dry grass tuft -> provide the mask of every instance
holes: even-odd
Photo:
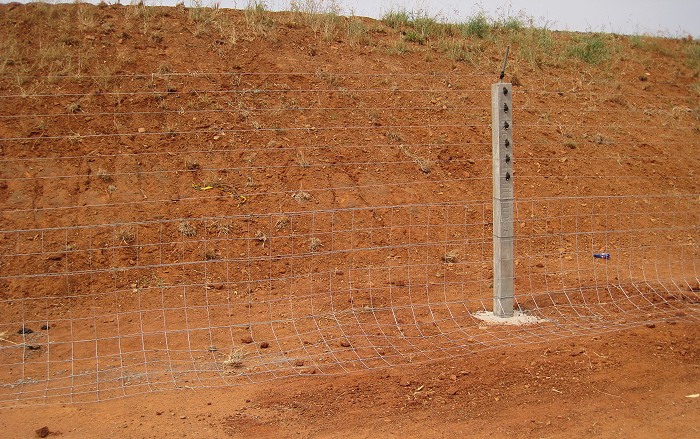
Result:
[[[197,232],[196,227],[187,221],[182,221],[178,226],[178,230],[181,234],[185,236],[190,237],[196,236]]]
[[[294,20],[307,25],[317,34],[322,41],[330,41],[335,40],[338,36],[343,19],[340,17],[341,9],[340,3],[336,0],[292,0],[290,3],[290,9]]]
[[[232,229],[230,224],[220,223],[218,221],[214,221],[209,225],[209,229],[215,231],[217,236],[221,237],[221,236],[230,234]]]
[[[266,243],[268,239],[264,232],[260,231],[262,230],[257,230],[255,235],[254,239],[262,243],[262,247],[264,248]]]
[[[312,197],[309,193],[302,190],[300,190],[296,192],[291,196],[300,204],[301,204],[305,202],[310,201]]]
[[[81,111],[81,105],[79,101],[74,101],[67,105],[66,109],[68,113],[74,114],[80,111]]]
[[[6,71],[9,71],[9,68],[19,63],[21,59],[21,54],[19,48],[19,44],[17,40],[14,36],[10,35],[0,40],[0,74],[5,74]]]
[[[265,2],[258,0],[249,0],[249,1],[244,11],[244,15],[247,29],[253,37],[264,37],[273,42],[276,40],[274,30],[275,23],[271,15],[267,10]]]
[[[309,167],[310,163],[306,157],[302,149],[298,149],[297,152],[296,157],[297,163],[298,163],[300,167],[305,168]]]
[[[290,221],[289,217],[285,216],[278,218],[275,223],[275,231],[279,231],[289,226],[291,221]]]
[[[101,168],[99,168],[96,175],[99,178],[104,182],[107,183],[111,183],[113,182],[113,178],[105,169]]]
[[[419,169],[426,174],[431,172],[431,162],[427,159],[409,151],[407,147],[401,144],[400,148],[403,153],[410,158],[419,165]]]
[[[366,46],[371,44],[372,40],[368,27],[362,19],[358,17],[351,17],[347,23],[346,30],[348,40],[351,45],[356,46]]]
[[[239,369],[244,367],[244,360],[246,356],[244,352],[240,349],[235,349],[228,355],[227,359],[223,361],[223,364],[226,369]]]
[[[312,252],[316,252],[320,250],[323,246],[322,242],[319,238],[315,237],[311,237],[309,241],[309,250]]]
[[[402,135],[394,132],[389,131],[385,133],[386,138],[392,141],[397,142],[403,142],[405,141]]]
[[[446,263],[450,263],[450,264],[459,262],[458,261],[458,254],[454,252],[446,252],[442,257],[442,261]]]
[[[123,229],[116,232],[114,236],[115,240],[118,243],[126,245],[132,245],[136,240],[136,234],[132,230],[127,228],[128,229]]]
[[[217,260],[221,258],[221,256],[218,251],[211,249],[213,250],[209,250],[205,251],[204,255],[204,259],[208,261],[212,261]]]
[[[193,171],[201,169],[201,165],[195,160],[186,160],[185,166],[187,170],[189,170]]]

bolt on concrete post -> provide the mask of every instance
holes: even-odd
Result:
[[[494,289],[493,312],[496,317],[513,317],[514,285],[514,238],[513,215],[513,148],[512,125],[512,86],[508,83],[492,84],[492,122],[493,182],[493,233],[494,255],[493,285]]]

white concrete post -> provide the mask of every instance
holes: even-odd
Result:
[[[513,193],[513,147],[512,124],[512,86],[508,83],[492,84],[492,134],[493,172],[493,233],[494,255],[493,285],[494,289],[493,312],[496,317],[513,317],[514,287],[514,258]]]

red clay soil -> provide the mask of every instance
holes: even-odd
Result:
[[[73,5],[0,5],[0,270],[0,425],[5,437],[403,437],[673,437],[700,438],[699,268],[700,264],[699,101],[697,42],[657,38],[499,30],[484,39],[442,29],[417,40],[409,27],[396,29],[375,20],[203,9]],[[549,320],[533,329],[488,328],[473,318],[474,312],[488,308],[492,285],[490,84],[497,81],[503,47],[512,45],[507,80],[513,82],[515,165],[517,306]],[[611,260],[592,259],[600,251],[610,252]]]
[[[700,432],[700,399],[687,397],[700,390],[700,352],[697,341],[700,332],[697,323],[669,321],[657,325],[592,337],[497,350],[424,365],[355,373],[346,376],[296,378],[261,384],[225,388],[184,390],[128,397],[90,404],[20,407],[0,411],[0,425],[14,437],[34,437],[34,431],[46,425],[53,434],[76,438],[107,437],[156,438],[167,437],[258,437],[371,438],[375,437],[418,438],[464,437],[561,438],[567,437],[638,438],[664,437],[695,438]]]

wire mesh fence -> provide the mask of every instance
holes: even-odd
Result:
[[[556,83],[514,88],[516,309],[540,319],[536,324],[517,326],[488,325],[476,316],[491,309],[493,273],[490,117],[490,76],[446,74],[374,74],[319,72],[204,72],[0,78],[0,203],[0,404],[94,401],[165,389],[230,385],[305,374],[333,374],[462,356],[483,350],[619,329],[658,319],[699,318],[700,195],[694,175],[699,132],[686,95],[627,93],[595,83]]]

